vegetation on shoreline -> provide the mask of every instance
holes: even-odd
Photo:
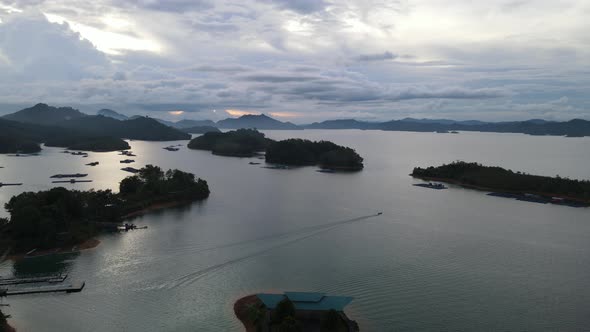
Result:
[[[351,148],[340,146],[328,141],[313,141],[301,139],[288,139],[270,144],[266,151],[266,161],[272,163],[277,163],[289,165],[318,165],[322,168],[348,170],[359,170],[363,168],[363,159]]]
[[[234,131],[230,131],[225,133],[217,132],[209,132],[193,139],[188,144],[188,148],[193,149],[212,151],[213,154],[228,156],[247,157],[253,156],[257,152],[264,151],[268,145],[273,141],[266,138],[264,134],[252,129],[239,129]]]
[[[157,166],[148,165],[140,170],[139,174],[123,179],[120,184],[120,193],[114,193],[110,190],[86,191],[70,190],[60,187],[38,192],[25,192],[11,198],[5,207],[10,214],[10,220],[3,220],[0,235],[0,242],[5,247],[12,247],[14,252],[22,252],[35,248],[43,249],[74,245],[84,242],[97,234],[105,223],[119,223],[124,216],[153,204],[168,202],[186,202],[206,199],[210,193],[206,180],[196,179],[193,174],[175,170],[164,172]]]
[[[254,129],[238,129],[238,130],[221,133],[210,132],[191,140],[187,147],[191,149],[209,150],[214,154],[229,156],[249,157],[259,152],[266,151],[266,161],[270,163],[299,166],[312,165],[317,165],[323,168],[338,170],[361,170],[363,166],[363,159],[351,148],[340,146],[328,141],[313,141],[301,139],[289,139],[281,141],[276,141],[266,138],[264,134]]]
[[[564,178],[558,176],[552,177],[533,175],[520,172],[516,172],[498,167],[484,166],[480,164],[459,161],[436,167],[421,168],[415,167],[411,175],[420,178],[427,178],[453,182],[470,186],[490,189],[499,191],[521,193],[531,193],[576,199],[581,201],[590,202],[590,181]]]

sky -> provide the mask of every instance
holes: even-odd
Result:
[[[284,121],[299,123],[348,118],[377,121],[414,117],[502,121],[541,118],[551,120],[590,119],[590,0],[388,0],[83,0],[0,0],[0,113],[10,113],[41,102],[56,106],[71,106],[88,113],[107,108],[129,115],[140,114],[169,119],[221,119],[231,116],[265,113]]]

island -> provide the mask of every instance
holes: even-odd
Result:
[[[210,191],[206,181],[195,177],[195,175],[178,170],[169,170],[165,172],[157,166],[147,165],[135,175],[127,177],[120,182],[119,194],[106,190],[77,191],[59,187],[37,192],[25,192],[12,197],[4,206],[10,215],[10,220],[0,218],[0,244],[3,253],[10,248],[11,253],[17,255],[36,249],[40,251],[47,250],[58,250],[75,246],[88,246],[89,241],[103,230],[113,230],[125,220],[151,210],[175,206],[208,198]]]
[[[268,294],[264,293],[246,296],[236,301],[234,305],[234,312],[236,316],[244,325],[247,332],[267,331],[271,332],[290,331],[319,331],[342,332],[359,332],[359,325],[354,321],[349,319],[344,312],[344,307],[352,301],[352,297],[336,296],[329,296],[323,293],[295,292],[286,292],[282,294]]]
[[[514,198],[521,200],[543,203],[550,203],[575,206],[590,206],[590,181],[571,179],[558,176],[554,177],[532,175],[521,172],[516,172],[499,167],[485,166],[478,163],[458,161],[436,167],[421,168],[416,166],[410,176],[430,181],[439,181],[456,184],[470,188],[488,191],[494,191],[489,195]]]
[[[250,157],[254,155],[258,152],[264,151],[272,141],[263,134],[254,129],[240,129],[223,133],[219,132],[208,132],[191,140],[188,144],[189,149],[207,150],[217,155],[241,157]]]
[[[363,159],[351,148],[340,146],[328,141],[313,141],[302,139],[288,139],[286,140],[271,143],[266,150],[266,161],[272,163],[301,166],[310,165],[317,165],[321,168],[326,169],[352,171],[357,171],[363,169]]]
[[[327,141],[313,141],[302,139],[291,139],[276,141],[266,138],[264,134],[254,129],[239,129],[234,131],[229,131],[224,133],[210,132],[191,140],[187,147],[191,149],[207,150],[218,155],[242,157],[251,157],[259,153],[265,152],[265,160],[269,163],[294,166],[307,166],[316,165],[323,169],[346,171],[357,171],[363,169],[363,158],[358,155],[355,150]]]

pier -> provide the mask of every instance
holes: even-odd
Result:
[[[80,283],[74,283],[66,285],[47,285],[35,287],[19,288],[12,288],[10,289],[6,288],[0,289],[0,295],[7,296],[18,295],[37,294],[44,293],[63,292],[68,293],[81,292],[85,285],[85,281]]]
[[[0,286],[13,285],[33,283],[59,283],[63,282],[67,278],[67,274],[63,275],[60,274],[56,275],[51,275],[38,277],[18,278],[6,278],[0,279]]]
[[[78,183],[88,183],[93,181],[91,180],[79,180],[71,179],[69,180],[62,180],[52,181],[52,183],[69,183],[73,184]]]

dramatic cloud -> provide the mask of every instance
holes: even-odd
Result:
[[[128,114],[149,114],[166,118],[221,118],[231,115],[264,113],[298,122],[351,117],[368,120],[382,120],[409,116],[464,119],[509,120],[542,117],[550,119],[590,118],[590,34],[590,2],[582,0],[536,1],[493,0],[484,2],[413,0],[247,0],[240,1],[186,0],[7,0],[0,0],[0,112],[11,112],[38,102],[73,106],[89,112],[107,107]]]

